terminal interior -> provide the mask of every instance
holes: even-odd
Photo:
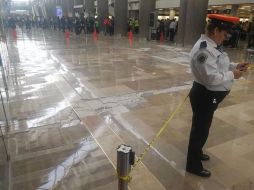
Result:
[[[254,22],[254,0],[231,0],[227,1],[203,0],[178,1],[154,0],[96,0],[61,0],[36,0],[32,1],[18,0],[1,0],[0,48],[1,62],[0,88],[1,92],[0,119],[0,190],[119,190],[117,170],[117,149],[121,144],[131,146],[137,158],[145,152],[140,163],[128,173],[133,179],[127,184],[129,190],[254,190],[254,65],[254,44],[249,44],[250,33],[249,26]],[[212,172],[212,176],[207,179],[193,175],[185,171],[186,159],[192,116],[191,106],[187,96],[192,86],[193,78],[191,73],[189,52],[200,34],[200,29],[193,27],[186,28],[187,34],[180,35],[182,28],[181,21],[186,24],[181,17],[182,10],[185,5],[185,12],[194,26],[205,26],[206,17],[194,17],[199,12],[223,14],[239,17],[241,22],[229,38],[237,34],[237,39],[226,42],[225,49],[233,63],[249,62],[251,66],[241,78],[235,81],[232,90],[215,113],[209,137],[204,150],[212,159],[203,165]],[[91,19],[95,22],[90,31],[88,27],[80,31],[76,27],[77,18]],[[172,41],[167,26],[174,18],[179,25]],[[112,35],[103,25],[106,17],[110,19],[113,31]],[[167,120],[166,128],[150,147],[150,143]],[[65,19],[66,26],[59,25],[53,21],[58,16]],[[139,20],[138,33],[130,25],[130,20]],[[68,25],[68,19],[73,20],[73,25]],[[181,37],[187,40],[183,45]],[[175,117],[169,119],[173,112]],[[175,112],[181,103],[181,108]],[[150,150],[145,151],[148,145]],[[191,10],[195,6],[197,10]]]

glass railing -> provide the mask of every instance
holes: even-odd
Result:
[[[3,76],[1,76],[1,80],[0,97],[0,189],[4,189],[2,190],[8,189],[8,177],[9,165],[8,146],[8,141],[7,137],[8,129],[8,118],[6,112],[6,107],[8,103],[7,96],[6,98],[5,88],[3,88]],[[2,70],[3,68],[0,65],[0,67]]]
[[[3,22],[2,15],[0,15],[0,190],[5,190],[9,189],[9,159],[10,161],[8,154],[8,130],[9,124],[7,115],[8,107],[8,75],[8,70],[7,66],[8,66],[6,61],[8,57],[8,53],[5,34],[4,26]]]

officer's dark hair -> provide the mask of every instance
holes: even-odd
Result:
[[[230,31],[231,27],[232,29],[233,24],[229,22],[222,21],[215,19],[211,19],[210,21],[209,19],[206,29],[206,31],[208,35],[212,35],[213,34],[215,29],[217,28],[220,31]]]

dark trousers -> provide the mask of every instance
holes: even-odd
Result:
[[[203,153],[202,151],[203,147],[207,140],[214,113],[217,108],[219,104],[226,96],[230,92],[226,91],[210,91],[200,84],[194,81],[192,88],[190,92],[190,100],[193,113],[192,122],[192,126],[190,135],[188,151],[187,157],[187,161],[186,170],[196,171],[198,172],[204,169],[201,161],[201,157]]]
[[[169,33],[170,31],[170,41],[174,41],[175,31],[174,29],[170,29]]]

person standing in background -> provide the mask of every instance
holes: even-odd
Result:
[[[170,37],[170,41],[173,42],[174,40],[174,38],[176,30],[176,19],[174,19],[170,22],[169,29]]]

